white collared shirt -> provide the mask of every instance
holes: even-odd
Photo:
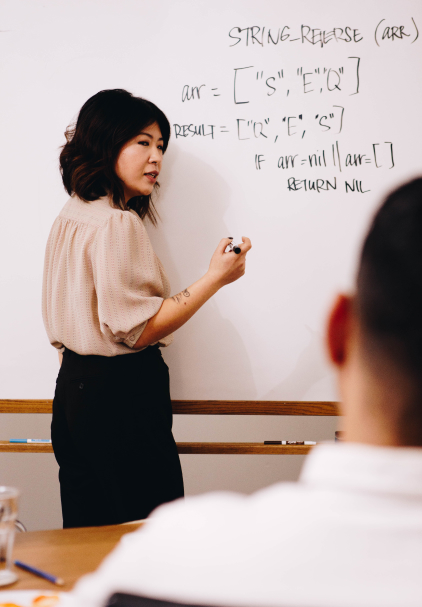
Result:
[[[160,507],[142,529],[125,537],[97,571],[81,580],[70,597],[74,606],[101,607],[109,595],[117,590],[169,600],[212,605],[315,607],[420,607],[422,603],[422,449],[375,447],[344,443],[316,446],[308,457],[299,482],[277,484],[248,497],[229,493],[209,494]]]

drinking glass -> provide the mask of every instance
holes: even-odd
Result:
[[[15,523],[17,516],[17,500],[19,493],[17,489],[10,487],[0,486],[0,586],[10,584],[17,580],[18,576],[12,569],[12,554],[14,541],[15,527]]]

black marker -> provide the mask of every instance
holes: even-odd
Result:
[[[240,254],[241,252],[241,248],[237,245],[233,245],[233,243],[229,243],[228,247],[226,248],[230,249],[226,252],[233,252],[237,254]],[[227,237],[231,240],[233,240],[233,237]]]
[[[269,445],[316,445],[316,442],[312,441],[264,441],[264,444]]]

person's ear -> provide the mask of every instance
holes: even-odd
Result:
[[[340,293],[337,297],[333,305],[329,316],[327,330],[327,339],[328,351],[331,362],[337,366],[342,366],[346,360],[348,339],[350,332],[350,328],[352,309],[352,298]]]

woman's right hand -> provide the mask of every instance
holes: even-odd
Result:
[[[238,245],[242,252],[239,254],[232,252],[225,253],[225,249],[232,241],[228,238],[222,239],[212,257],[207,274],[216,284],[220,288],[239,279],[245,272],[245,268],[246,254],[252,247],[250,239],[246,237],[242,237],[242,244]]]
[[[225,253],[225,249],[231,241],[227,238],[222,240],[213,254],[208,272],[192,285],[177,295],[164,300],[160,309],[153,317],[149,319],[145,328],[135,345],[133,349],[140,349],[157,342],[176,330],[188,321],[199,308],[223,286],[235,281],[245,273],[245,255],[251,248],[250,239],[242,236],[241,253],[237,254],[233,252]]]

